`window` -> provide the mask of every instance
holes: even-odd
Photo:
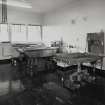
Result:
[[[8,29],[8,24],[0,24],[0,42],[10,41],[9,40],[9,36]]]
[[[26,26],[24,25],[11,25],[11,40],[12,42],[16,42],[21,43],[22,42],[26,42],[26,38],[27,40],[26,35]]]
[[[14,42],[17,43],[32,42],[30,43],[40,42],[41,40],[41,26],[29,25],[28,26],[20,24],[14,24],[10,25],[6,24],[0,24],[0,42],[3,42],[10,41],[14,43]]]
[[[27,37],[28,42],[40,42],[41,40],[41,27],[39,26],[35,26],[29,25],[28,28],[28,39]]]

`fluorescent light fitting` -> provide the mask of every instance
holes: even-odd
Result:
[[[23,2],[13,1],[7,1],[7,5],[10,6],[16,7],[27,8],[32,8],[32,6],[27,3]],[[0,1],[0,4],[2,4],[2,1]]]

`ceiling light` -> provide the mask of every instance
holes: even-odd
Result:
[[[22,1],[15,1],[9,0],[8,2],[7,0],[7,5],[10,6],[18,7],[25,8],[32,8],[32,7],[29,3]],[[2,1],[0,1],[0,4],[2,4]]]

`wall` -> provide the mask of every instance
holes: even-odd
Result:
[[[40,14],[31,12],[27,9],[26,9],[12,8],[8,7],[8,23],[12,23],[23,24],[31,24],[40,25],[42,20],[41,19],[41,15]],[[2,17],[1,19],[2,15],[1,10],[2,10],[0,6],[0,22],[2,22]]]
[[[73,0],[72,2],[61,9],[57,10],[45,15],[44,18],[43,39],[47,44],[48,42],[55,40],[60,40],[61,38],[62,37],[64,41],[73,45],[77,47],[82,51],[85,51],[86,45],[86,34],[90,32],[98,32],[102,29],[105,30],[105,13],[104,15],[105,7],[105,0]]]

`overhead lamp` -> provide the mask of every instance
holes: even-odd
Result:
[[[7,2],[7,6],[19,7],[24,8],[32,8],[32,7],[29,3],[22,1],[16,1],[8,0]],[[0,4],[2,4],[2,1],[0,1]]]

